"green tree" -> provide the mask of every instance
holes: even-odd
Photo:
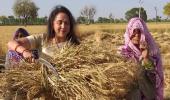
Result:
[[[77,23],[84,24],[86,24],[87,20],[87,18],[85,17],[79,16],[77,19]]]
[[[163,10],[164,9],[163,13],[169,17],[170,17],[170,3],[168,3],[164,6]]]
[[[129,10],[125,13],[125,18],[128,20],[134,17],[139,17],[139,8],[133,8]],[[141,12],[140,10],[140,17],[145,21],[147,21],[147,15],[145,10],[143,9],[145,8],[140,8]]]
[[[14,19],[14,16],[10,15],[12,16],[8,16],[8,19]]]
[[[113,23],[115,18],[114,17],[112,13],[109,14],[110,23]]]
[[[22,20],[22,18],[24,22],[22,22],[26,25],[27,24],[27,20],[30,18],[36,18],[38,15],[38,9],[39,9],[35,4],[35,3],[30,0],[16,0],[16,2],[14,4],[13,8],[14,14]]]
[[[5,16],[0,16],[0,20],[3,20],[8,18]]]
[[[110,23],[110,19],[108,18],[103,17],[99,17],[97,21],[99,23]]]
[[[7,19],[9,19],[5,16],[0,16],[0,24],[4,25],[5,24]]]

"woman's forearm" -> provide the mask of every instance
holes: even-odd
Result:
[[[12,40],[8,42],[8,49],[11,50],[15,51],[20,45],[17,41],[13,40]]]
[[[16,41],[14,40],[8,42],[8,49],[11,50],[15,51],[19,53],[23,56],[24,60],[25,58],[27,62],[34,62],[34,59],[32,53],[30,49],[31,49],[31,45],[28,39],[26,38],[22,38]]]
[[[23,39],[16,41],[17,40],[12,40],[8,42],[8,49],[11,50],[15,51],[19,53],[23,53],[24,50],[29,50],[30,46],[29,41],[25,39]]]

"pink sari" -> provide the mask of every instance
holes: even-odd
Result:
[[[133,30],[137,28],[140,29],[141,33],[141,37],[140,42],[147,42],[149,49],[149,54],[154,63],[155,67],[155,69],[156,75],[155,73],[156,81],[156,87],[155,85],[156,91],[156,100],[163,100],[163,83],[164,79],[163,74],[162,63],[159,49],[151,35],[145,23],[142,19],[138,18],[132,18],[129,22],[127,26],[126,31],[124,35],[125,41],[125,45],[120,47],[121,54],[128,59],[132,59],[131,58],[136,60],[137,62],[140,61],[141,57],[141,53],[133,44],[130,39],[131,35],[132,37],[133,31]]]

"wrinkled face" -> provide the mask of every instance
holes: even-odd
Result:
[[[61,12],[57,14],[53,22],[54,32],[55,30],[56,37],[63,39],[65,39],[67,34],[70,32],[70,21],[68,15],[62,12]]]
[[[140,43],[141,33],[140,29],[134,29],[133,32],[133,34],[130,39],[131,39],[132,43],[135,45],[139,45]]]

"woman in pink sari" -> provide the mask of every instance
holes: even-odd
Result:
[[[141,100],[163,100],[163,80],[164,82],[163,74],[162,63],[159,49],[149,31],[145,23],[142,19],[135,17],[130,20],[127,26],[126,31],[124,35],[125,41],[125,45],[120,47],[120,53],[127,59],[132,59],[139,63],[144,70],[145,82],[139,81],[139,92],[138,99]],[[149,95],[149,90],[151,90],[152,93]],[[146,87],[154,87],[151,89],[149,89]],[[146,81],[147,79],[151,82]],[[148,84],[153,83],[150,85]]]

